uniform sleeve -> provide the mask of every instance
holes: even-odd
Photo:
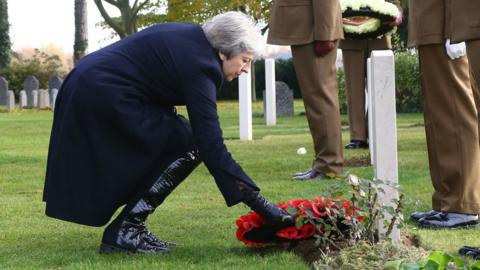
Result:
[[[312,0],[313,7],[314,23],[314,40],[334,40],[343,39],[343,34],[342,17],[340,4],[339,0]]]
[[[237,191],[238,187],[237,181],[240,181],[257,190],[259,189],[252,180],[234,160],[225,146],[217,112],[216,103],[216,87],[214,81],[205,74],[197,74],[183,84],[183,90],[185,97],[186,105],[196,144],[199,150],[201,158],[211,174],[213,175],[217,184],[229,205],[235,204],[238,200],[226,197],[227,195]]]

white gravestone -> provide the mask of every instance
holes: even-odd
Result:
[[[372,51],[368,76],[370,98],[371,129],[370,138],[373,145],[372,149],[373,159],[374,177],[381,180],[385,183],[382,187],[386,193],[379,195],[379,202],[384,205],[395,207],[396,206],[391,200],[398,200],[399,196],[397,188],[398,184],[397,138],[396,131],[395,79],[394,58],[392,50],[383,50],[381,51]],[[398,242],[400,238],[400,232],[396,225],[389,237],[395,242]],[[378,226],[380,235],[384,235],[387,229],[383,224],[383,220],[379,220]],[[386,214],[385,219],[391,221],[391,216]]]
[[[264,101],[265,107],[266,125],[268,126],[272,125],[276,125],[276,89],[275,84],[276,86],[275,79],[275,63],[274,59],[265,59],[265,81],[266,85],[265,102]]]
[[[34,108],[36,108],[38,105],[38,90],[33,90],[32,89],[30,97],[27,91],[27,98],[28,106]]]
[[[244,73],[239,77],[239,111],[240,133],[240,140],[253,140],[252,129],[252,111],[251,88],[251,78],[250,74]]]
[[[46,90],[41,89],[38,93],[38,109],[46,109],[50,107],[50,99],[49,95],[48,90]]]
[[[10,90],[11,91],[7,91],[6,106],[8,111],[11,111],[15,109],[15,101],[14,92]]]
[[[51,89],[51,96],[50,94],[51,100],[50,98],[51,104],[51,108],[53,112],[55,108],[55,104],[58,93],[58,89]]]
[[[27,95],[25,90],[21,90],[19,93],[19,108],[21,109],[28,106],[27,101]]]

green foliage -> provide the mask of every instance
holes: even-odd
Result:
[[[359,242],[357,245],[348,247],[342,250],[334,257],[330,257],[323,254],[320,259],[313,264],[313,268],[317,270],[351,270],[355,269],[370,270],[376,270],[383,269],[385,264],[389,261],[396,259],[420,260],[426,258],[429,254],[423,249],[410,246],[406,246],[402,244],[394,244],[389,241],[381,241],[373,246],[366,242]]]
[[[10,54],[11,46],[9,34],[8,10],[7,0],[0,0],[0,75],[6,72],[6,68],[7,69],[10,62]]]
[[[383,205],[378,196],[383,196],[387,185],[384,181],[377,179],[368,179],[360,178],[353,174],[348,174],[344,179],[337,181],[328,188],[329,197],[334,198],[342,198],[349,197],[352,204],[352,209],[358,209],[361,211],[354,214],[352,219],[337,220],[350,228],[347,232],[342,234],[337,228],[332,228],[338,235],[336,240],[340,240],[350,245],[354,245],[360,242],[366,242],[372,245],[376,243],[376,235],[379,229],[377,225],[379,220],[385,220],[384,227],[385,234],[381,237],[388,237],[391,233],[394,227],[398,225],[403,219],[403,214],[401,213],[403,206],[403,196],[387,205]],[[331,243],[332,239],[322,239]],[[386,221],[387,215],[391,217]],[[364,218],[363,222],[360,217]],[[397,187],[389,187],[395,189]]]
[[[347,104],[346,89],[345,76],[344,69],[338,69],[337,72],[338,91],[339,99],[340,113],[345,114],[347,113]]]
[[[396,92],[396,106],[397,112],[422,112],[421,99],[421,87],[419,65],[417,55],[407,51],[405,52],[399,52],[395,54]]]
[[[48,86],[48,80],[55,75],[62,77],[67,73],[63,69],[63,65],[58,55],[50,55],[35,48],[35,53],[31,59],[12,59],[9,70],[6,74],[6,78],[9,82],[9,88],[13,90],[16,94],[23,89],[23,82],[28,76],[32,75],[36,77],[39,81],[41,89],[46,89]]]
[[[395,54],[396,90],[396,106],[397,112],[422,112],[421,99],[421,90],[419,69],[417,55],[407,51],[405,52],[399,52]],[[296,76],[292,58],[287,59],[277,59],[275,64],[276,80],[285,82],[293,91],[295,98],[301,98],[301,93]],[[265,77],[264,60],[261,59],[254,62],[255,68],[255,83],[256,95],[261,98],[265,87]],[[347,105],[344,69],[338,69],[337,76],[339,94],[340,112],[343,114],[347,113]],[[222,100],[229,99],[238,99],[238,80],[233,81],[225,83],[218,94],[218,99]]]
[[[201,1],[179,0],[161,0],[156,2],[156,7],[167,6],[167,11],[165,15],[161,15],[150,13],[142,15],[139,21],[139,26],[147,26],[154,23],[171,22],[189,22],[198,24],[202,24],[209,18],[221,13],[234,10],[243,12],[249,15],[258,23],[267,23],[271,6],[271,1],[265,0],[219,0]]]
[[[456,270],[454,269],[463,270],[480,270],[480,261],[478,261],[469,266],[461,259],[459,258],[440,251],[433,251],[426,260],[421,260],[414,263],[408,263],[402,259],[398,260],[390,261],[385,264],[385,270]]]

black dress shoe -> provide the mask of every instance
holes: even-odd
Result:
[[[458,253],[463,255],[471,257],[476,260],[480,260],[480,247],[463,246],[459,249]]]
[[[310,174],[313,169],[314,168],[310,168],[307,170],[302,172],[298,172],[293,175],[292,177],[294,177],[302,175]]]
[[[318,180],[329,179],[329,177],[324,173],[315,171],[313,168],[308,171],[302,174],[297,174],[292,177],[293,180],[301,181],[308,180]]]
[[[369,144],[365,141],[357,140],[351,140],[351,142],[346,145],[345,144],[345,149],[365,149],[369,148]]]
[[[440,212],[436,211],[437,210],[429,210],[431,211],[423,212],[417,211],[412,213],[410,217],[411,220],[416,221],[417,221],[422,218],[434,215]]]
[[[478,224],[478,215],[465,214],[457,213],[443,212],[439,212],[435,214],[418,219],[418,225],[423,228],[442,229],[458,228],[462,228],[474,226]]]

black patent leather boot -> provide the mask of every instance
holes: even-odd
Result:
[[[294,217],[289,214],[281,208],[268,202],[264,197],[260,195],[258,191],[254,191],[248,188],[242,188],[243,202],[248,206],[254,211],[264,218],[266,222],[273,226],[281,228],[289,227],[294,225]]]
[[[177,244],[160,240],[147,229],[145,225],[146,219],[185,178],[199,165],[200,161],[197,150],[188,152],[168,166],[162,173],[151,188],[131,207],[127,205],[124,210],[105,230],[100,248],[100,253],[108,253],[122,251],[137,253],[168,253],[170,248]]]

